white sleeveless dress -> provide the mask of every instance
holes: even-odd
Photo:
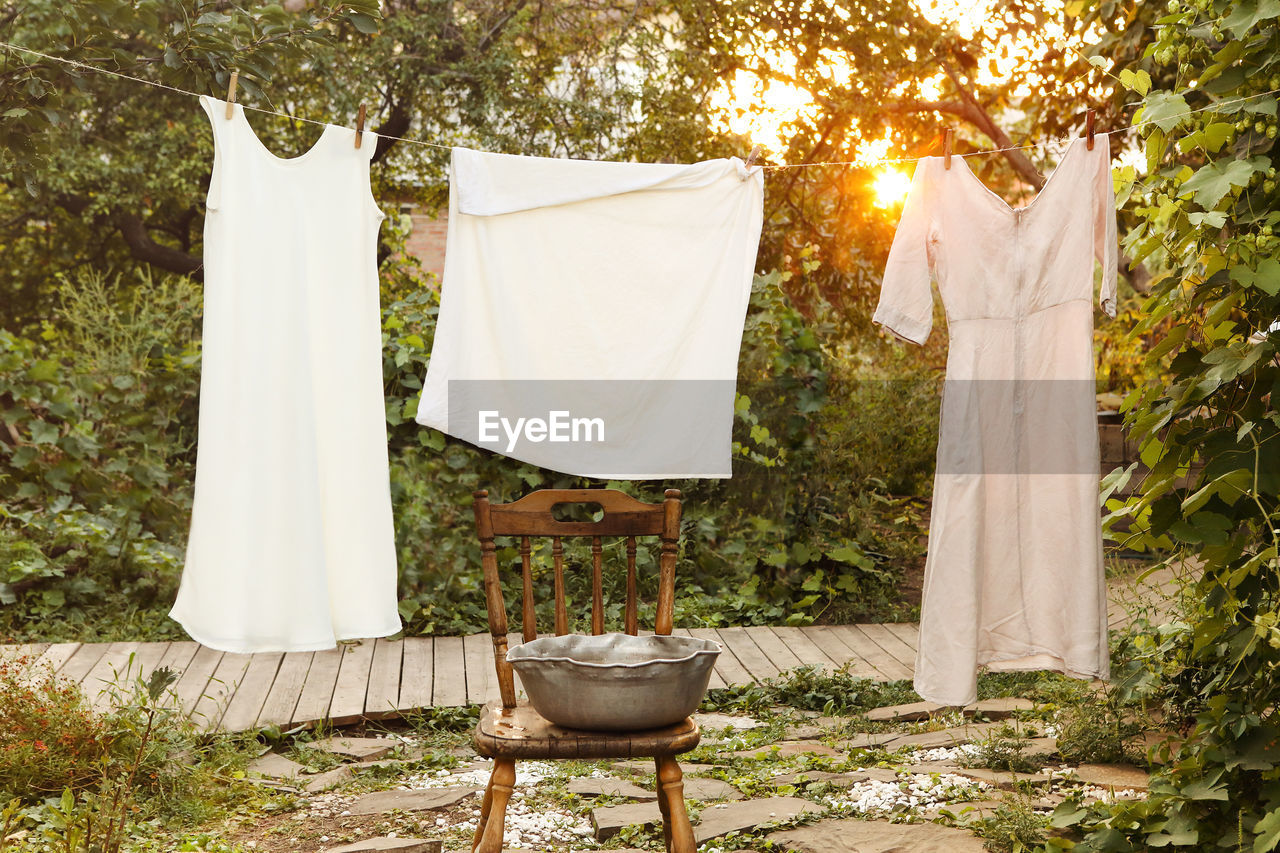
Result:
[[[186,564],[172,616],[201,644],[231,652],[320,650],[333,647],[336,640],[385,636],[400,630],[381,367],[381,338],[375,239],[383,218],[369,189],[369,162],[378,138],[366,130],[360,149],[354,147],[355,130],[328,125],[310,151],[291,159],[278,158],[262,145],[238,105],[228,121],[225,102],[205,96],[200,100],[213,126],[215,153],[204,236],[205,300],[196,484]]]
[[[914,685],[920,697],[948,706],[974,702],[978,666],[1000,671],[1050,669],[1085,679],[1109,677],[1107,609],[1099,503],[1099,462],[1093,342],[1095,260],[1102,262],[1101,309],[1114,317],[1118,249],[1108,136],[1098,133],[1092,151],[1082,138],[1071,142],[1055,171],[1032,202],[1015,210],[984,186],[963,159],[924,158],[917,166],[886,267],[874,320],[910,341],[925,342],[934,317],[930,279],[935,277],[946,313],[949,344]]]

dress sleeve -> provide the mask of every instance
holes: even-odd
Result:
[[[930,179],[930,160],[924,159],[917,165],[890,251],[882,281],[879,302],[872,320],[900,337],[917,344],[923,344],[930,334],[933,315],[933,301],[930,283],[933,263],[932,240],[932,183]]]
[[[1115,196],[1110,159],[1109,137],[1105,134],[1096,134],[1094,153],[1097,160],[1093,218],[1094,244],[1095,255],[1102,268],[1102,280],[1099,298],[1101,308],[1108,317],[1116,317],[1117,278],[1119,262]]]

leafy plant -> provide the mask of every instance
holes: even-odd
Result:
[[[1280,87],[1280,6],[1232,0],[1174,1],[1120,23],[1111,4],[1084,2],[1076,10],[1084,20],[1116,33],[1103,43],[1118,61],[1110,70],[1122,84],[1117,95],[1136,107],[1146,175],[1131,165],[1118,170],[1119,193],[1135,220],[1123,243],[1128,253],[1158,271],[1135,335],[1166,327],[1167,333],[1147,352],[1146,382],[1125,398],[1126,423],[1149,471],[1135,500],[1110,499],[1107,506],[1129,531],[1125,544],[1171,550],[1173,559],[1203,565],[1203,574],[1190,590],[1186,622],[1160,627],[1135,645],[1145,660],[1125,673],[1127,690],[1166,699],[1192,722],[1190,736],[1170,766],[1157,775],[1146,802],[1061,808],[1054,821],[1069,834],[1058,846],[1080,850],[1117,851],[1169,846],[1242,849],[1265,853],[1280,845],[1276,701],[1280,694],[1280,627],[1277,622],[1280,539],[1280,359],[1280,336],[1273,324],[1280,311],[1280,203],[1275,172],[1276,98],[1271,91]]]

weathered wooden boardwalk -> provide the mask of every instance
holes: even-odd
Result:
[[[239,731],[275,724],[283,729],[327,720],[339,725],[362,719],[383,719],[433,707],[452,707],[481,703],[498,698],[490,642],[487,633],[460,637],[412,637],[399,640],[367,640],[320,652],[245,654],[224,653],[190,642],[130,642],[103,644],[36,644],[0,647],[0,656],[24,655],[81,685],[96,707],[107,708],[115,695],[163,665],[180,674],[168,698],[203,727]],[[918,626],[906,623],[829,626],[677,629],[677,633],[719,641],[723,648],[709,686],[746,685],[806,664],[829,670],[846,664],[853,675],[884,681],[911,678],[918,639]],[[1195,567],[1178,570],[1164,568],[1144,576],[1122,575],[1109,581],[1110,625],[1123,631],[1138,614],[1158,621],[1168,618],[1179,578]],[[518,634],[510,635],[511,645],[521,642]]]
[[[224,653],[190,642],[127,642],[104,644],[36,644],[0,647],[4,656],[23,655],[81,685],[96,707],[107,708],[115,695],[163,666],[180,674],[169,699],[204,727],[236,731],[272,725],[288,728],[327,720],[339,725],[363,718],[382,719],[432,707],[454,707],[498,698],[489,636],[478,634],[464,637],[412,637],[399,640],[367,640],[320,652],[240,654]],[[678,633],[719,641],[724,649],[712,674],[711,687],[748,684],[806,664],[830,670],[847,663],[852,674],[878,680],[904,679],[912,675],[918,632],[915,624],[868,624],[837,626],[677,629]]]

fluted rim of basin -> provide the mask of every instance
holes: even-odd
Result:
[[[722,651],[722,646],[716,641],[697,638],[668,635],[650,635],[642,637],[625,634],[607,634],[603,635],[569,635],[541,638],[515,646],[507,652],[507,659],[510,664],[556,662],[597,669],[637,669],[660,664],[674,664],[685,663],[703,655],[718,656]],[[635,644],[657,637],[693,647],[689,653],[681,656],[660,656],[637,661],[598,661],[582,660],[572,656],[574,646],[589,645],[591,640],[597,640],[601,637],[607,637],[617,645],[622,643]],[[539,645],[546,646],[566,645],[572,647],[560,654],[550,653],[540,654],[542,648],[531,648]],[[616,638],[626,638],[622,642]]]

